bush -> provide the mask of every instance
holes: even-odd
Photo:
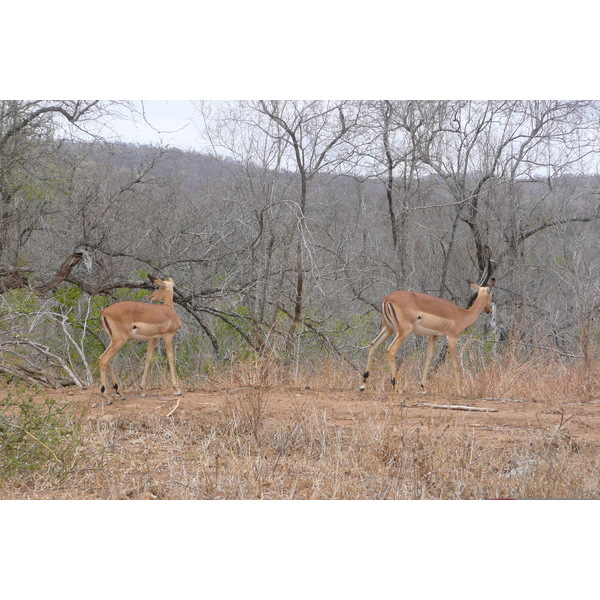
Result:
[[[0,401],[0,480],[6,480],[21,474],[47,468],[57,476],[69,471],[76,459],[76,451],[80,443],[80,418],[76,414],[74,404],[60,404],[52,398],[44,397],[42,401],[34,400],[33,396],[20,390],[9,392],[8,396]]]

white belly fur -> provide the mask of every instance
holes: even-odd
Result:
[[[414,333],[418,335],[437,336],[444,336],[445,334],[439,331],[433,330],[435,329],[430,329],[421,325],[419,321],[417,321],[414,326]]]
[[[131,331],[130,336],[133,339],[144,341],[148,341],[152,339],[154,339],[162,336],[156,335],[145,335],[142,333],[136,328]]]

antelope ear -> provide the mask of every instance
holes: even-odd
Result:
[[[480,286],[474,282],[468,281],[469,284],[471,288],[473,288],[475,290],[479,290]]]
[[[158,287],[164,287],[164,282],[158,278],[154,276],[149,274],[148,276],[152,283],[153,284]]]
[[[489,283],[489,289],[492,290],[494,288],[495,284],[495,278],[492,278]]]
[[[165,281],[167,281],[173,284],[174,282],[172,277],[170,277]]]

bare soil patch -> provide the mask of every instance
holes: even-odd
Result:
[[[377,419],[384,413],[393,415],[402,420],[408,429],[420,428],[435,432],[451,427],[474,432],[479,443],[492,448],[522,442],[530,432],[559,428],[572,436],[573,440],[596,451],[600,451],[600,399],[594,396],[557,400],[494,397],[486,398],[471,398],[416,392],[383,393],[343,389],[274,387],[266,388],[246,386],[232,389],[187,389],[181,398],[174,397],[169,388],[154,390],[144,397],[130,391],[125,394],[125,399],[109,404],[105,403],[96,389],[71,389],[67,391],[46,390],[49,396],[77,402],[86,408],[87,418],[94,419],[101,415],[112,415],[124,417],[138,417],[143,414],[153,414],[164,417],[173,416],[210,423],[223,411],[227,404],[252,392],[260,393],[263,416],[270,420],[284,422],[299,411],[310,411],[322,415],[330,426],[347,427],[362,422]]]

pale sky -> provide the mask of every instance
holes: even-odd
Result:
[[[169,146],[177,147],[183,150],[192,150],[200,152],[205,149],[205,145],[202,141],[197,126],[192,123],[195,110],[191,101],[183,100],[145,100],[143,101],[134,101],[137,108],[141,113],[142,109],[146,120],[140,116],[125,115],[123,119],[111,121],[111,126],[123,142]]]

